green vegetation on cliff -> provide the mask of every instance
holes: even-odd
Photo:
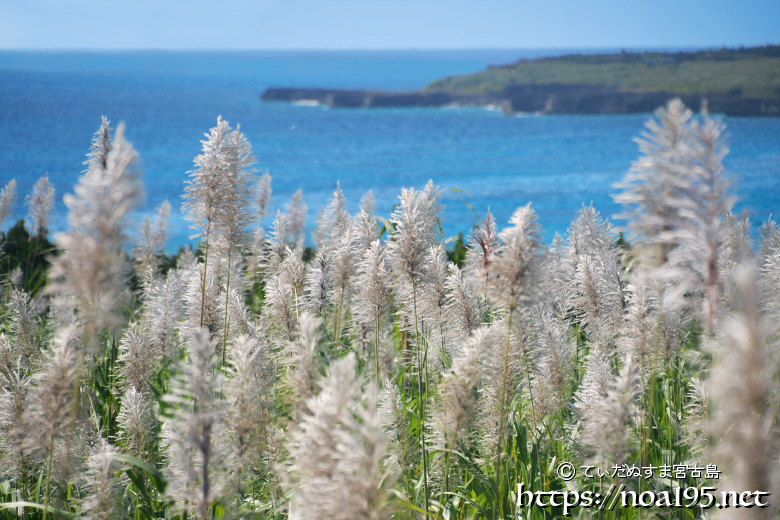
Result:
[[[478,73],[448,77],[431,83],[425,90],[469,94],[495,92],[514,85],[579,84],[614,88],[624,92],[670,92],[682,94],[720,94],[738,96],[745,98],[780,98],[780,45],[768,45],[764,47],[669,53],[652,52],[599,55],[570,55],[532,60],[522,60],[511,65],[490,67]]]

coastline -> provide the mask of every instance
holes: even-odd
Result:
[[[687,106],[698,107],[706,100],[710,111],[731,116],[764,117],[780,117],[780,99],[745,98],[735,95],[713,94],[682,94],[671,92],[624,92],[615,88],[585,85],[549,84],[545,85],[513,85],[498,91],[472,94],[422,90],[414,91],[350,90],[346,89],[270,87],[262,93],[261,100],[268,102],[287,102],[303,105],[319,105],[335,108],[447,107],[452,106],[490,106],[499,108],[504,114],[528,113],[551,114],[628,114],[649,113],[678,96]]]

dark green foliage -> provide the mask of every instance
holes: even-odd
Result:
[[[303,251],[302,258],[303,262],[308,264],[309,263],[313,260],[316,255],[316,248],[312,246],[306,246]]]
[[[31,296],[35,296],[45,287],[47,280],[47,273],[50,266],[49,256],[57,254],[56,247],[48,238],[45,233],[40,235],[31,235],[26,228],[24,219],[20,219],[9,231],[0,236],[0,248],[2,255],[0,265],[0,276],[4,277],[17,268],[21,268],[24,274],[23,281],[23,287]]]
[[[736,95],[742,98],[776,99],[780,92],[780,45],[769,45],[763,47],[668,53],[653,52],[582,55],[570,55],[519,61],[509,65],[490,67],[476,73],[444,78],[433,82],[425,89],[466,94],[497,92],[507,87],[519,85],[572,85],[613,88],[618,92],[666,92],[679,94],[722,95]]]
[[[172,269],[176,268],[181,257],[188,249],[190,247],[180,246],[176,254],[168,255],[159,255],[160,264],[159,265],[159,271],[164,277]]]
[[[447,251],[447,256],[448,260],[458,266],[458,268],[462,268],[465,260],[468,249],[464,241],[463,233],[459,233],[452,246]]]
[[[735,49],[723,47],[719,49],[711,49],[698,51],[680,52],[633,52],[624,50],[616,54],[571,54],[553,57],[545,57],[534,60],[524,59],[509,65],[490,67],[491,68],[508,68],[520,63],[535,61],[549,61],[600,64],[605,63],[637,63],[672,62],[677,63],[685,61],[732,61],[750,58],[765,58],[780,57],[780,45],[767,44],[763,46]]]

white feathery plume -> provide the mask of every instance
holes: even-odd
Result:
[[[8,306],[9,320],[8,324],[9,340],[13,346],[14,354],[22,358],[24,367],[29,369],[32,363],[32,359],[37,356],[40,348],[40,328],[38,324],[38,316],[35,310],[33,302],[25,291],[14,288],[11,292]]]
[[[232,339],[241,336],[248,336],[254,338],[260,336],[260,325],[255,322],[245,302],[244,295],[236,289],[231,289],[229,297],[229,335]]]
[[[354,311],[356,319],[365,326],[373,327],[376,322],[381,319],[388,308],[390,291],[388,284],[389,275],[385,265],[385,250],[382,243],[377,239],[370,243],[357,267],[357,275]]]
[[[445,286],[446,290],[446,299],[444,305],[444,309],[449,330],[452,337],[450,342],[455,344],[468,338],[483,322],[483,318],[479,303],[476,295],[477,291],[471,282],[455,264],[449,263],[449,273],[446,278]]]
[[[656,314],[655,299],[650,295],[647,287],[643,285],[633,285],[629,287],[629,293],[627,311],[623,319],[620,330],[621,333],[617,344],[626,355],[630,354],[633,360],[637,363],[643,386],[646,380],[646,372],[653,369],[653,364],[658,361],[655,350],[657,345],[657,333],[656,324],[659,318]]]
[[[217,391],[222,385],[222,377],[216,369],[215,345],[206,329],[198,329],[188,343],[188,359],[179,363],[179,372],[171,385],[170,392],[163,397],[175,407],[171,417],[165,420],[163,431],[169,464],[167,470],[168,482],[167,495],[175,500],[177,508],[203,519],[207,518],[212,504],[221,494],[224,481],[220,473],[224,471],[222,443],[218,441],[225,402],[218,397]]]
[[[489,336],[485,340],[486,353],[484,357],[482,370],[484,386],[480,393],[480,428],[482,432],[482,441],[492,457],[496,456],[500,437],[504,437],[502,431],[505,425],[507,407],[516,396],[527,400],[531,378],[535,375],[537,359],[540,357],[532,335],[529,311],[521,308],[513,313],[511,323],[508,314],[491,324]],[[533,418],[531,407],[526,412]]]
[[[341,441],[340,428],[346,418],[358,387],[356,379],[354,353],[333,363],[318,395],[311,398],[305,405],[309,413],[303,415],[288,444],[291,463],[289,471],[292,482],[292,495],[290,507],[290,518],[306,519],[341,518],[340,513],[347,503],[349,490],[344,488],[343,475],[338,474],[339,445]]]
[[[590,255],[581,255],[577,264],[577,269],[572,280],[572,287],[570,292],[571,304],[581,324],[592,333],[597,332],[605,313],[612,309],[600,298],[601,294],[600,288],[603,281],[597,264]]]
[[[623,283],[614,232],[610,223],[600,217],[599,213],[591,206],[581,208],[579,218],[571,225],[569,246],[567,252],[570,258],[569,263],[573,268],[572,274],[567,291],[569,301],[568,306],[581,324],[593,335],[606,344],[611,342],[622,316],[624,304]]]
[[[395,209],[390,220],[393,227],[387,246],[388,262],[396,279],[396,300],[404,303],[399,312],[402,318],[401,326],[419,336],[418,300],[422,282],[428,277],[429,259],[429,248],[437,243],[434,228],[437,217],[436,212],[438,207],[435,200],[428,200],[425,192],[418,192],[413,189],[403,188],[400,197],[400,203]]]
[[[311,412],[304,415],[293,433],[288,446],[292,463],[289,468],[292,491],[290,518],[303,519],[389,519],[391,512],[389,505],[390,478],[384,468],[386,440],[382,432],[381,417],[376,411],[377,406],[376,389],[368,388],[368,404],[361,406],[360,385],[356,377],[354,353],[333,363],[318,395],[309,399],[308,408]]]
[[[529,389],[538,359],[539,352],[534,344],[534,336],[531,318],[533,313],[527,309],[518,309],[513,318],[509,338],[509,361],[507,369],[507,379],[510,391],[509,398],[522,395]],[[494,328],[496,334],[506,329],[501,321]],[[496,348],[500,342],[493,342],[492,348]],[[497,381],[498,374],[492,377]],[[497,368],[494,363],[493,370]],[[507,316],[502,319],[507,321]]]
[[[231,273],[235,279],[241,279],[241,273],[236,273],[233,264],[238,264],[237,260],[241,260],[240,255],[249,240],[248,229],[256,217],[252,207],[251,200],[254,194],[255,171],[252,167],[255,161],[250,144],[240,130],[240,124],[226,136],[225,153],[222,165],[220,196],[214,209],[214,225],[216,234],[214,242],[215,251],[218,255],[227,259],[224,265],[227,269],[224,279],[224,290],[225,296],[223,310],[222,366],[226,361],[226,352],[228,345],[228,301],[231,285]],[[209,262],[207,257],[204,261]]]
[[[311,263],[309,271],[306,276],[305,289],[305,306],[306,310],[315,316],[322,316],[326,308],[333,300],[333,288],[332,269],[331,262],[328,256],[320,249]]]
[[[693,123],[692,129],[695,139],[690,155],[690,162],[681,174],[674,178],[674,188],[670,203],[677,211],[673,229],[661,233],[661,239],[678,246],[669,251],[669,270],[667,277],[679,276],[683,277],[681,290],[693,291],[703,296],[700,313],[709,332],[713,331],[722,293],[723,277],[719,267],[723,250],[725,235],[724,219],[731,210],[736,200],[731,191],[732,181],[724,172],[722,161],[728,151],[723,135],[726,126],[719,120],[710,118],[705,106],[702,123]]]
[[[80,500],[80,507],[86,514],[83,518],[90,520],[103,520],[111,518],[121,518],[122,512],[121,495],[124,481],[116,475],[122,471],[122,467],[115,459],[116,451],[106,440],[101,438],[99,443],[88,458],[86,466],[85,479],[86,496]]]
[[[495,414],[498,419],[498,428],[495,446],[496,453],[495,460],[497,474],[501,471],[502,453],[504,443],[507,413],[510,398],[509,377],[512,320],[515,312],[529,291],[533,268],[539,259],[539,227],[536,221],[536,217],[529,202],[527,206],[518,208],[513,214],[509,222],[511,226],[502,230],[499,236],[501,243],[492,256],[489,266],[489,297],[507,312],[506,331],[501,355],[496,357],[501,358],[500,373],[495,390]]]
[[[14,203],[16,196],[16,182],[13,178],[0,192],[0,226],[4,222],[6,218],[12,214],[14,209]]]
[[[473,229],[469,237],[469,248],[466,259],[466,266],[464,270],[469,276],[473,276],[477,281],[477,286],[481,295],[486,296],[488,291],[490,274],[490,268],[493,257],[499,246],[498,234],[496,221],[489,208],[488,209],[486,215],[481,221],[479,227]]]
[[[334,286],[337,292],[346,296],[351,293],[350,286],[351,279],[354,274],[354,270],[356,242],[356,227],[351,217],[347,215],[343,224],[343,229],[338,237],[332,237],[332,250],[334,266],[333,274],[334,278]]]
[[[349,215],[346,209],[346,200],[341,189],[340,185],[337,181],[337,187],[328,205],[324,210],[318,223],[317,235],[318,239],[316,242],[318,248],[322,247],[329,248],[335,247],[333,242],[337,242],[349,225]]]
[[[196,269],[198,263],[198,259],[192,249],[191,245],[187,245],[187,246],[181,254],[177,263],[177,271],[183,273],[190,272]]]
[[[764,309],[768,316],[775,319],[780,318],[780,247],[771,254],[768,254],[762,267],[761,274],[761,279],[762,285],[761,290]]]
[[[573,313],[572,302],[572,293],[574,289],[574,278],[585,251],[580,229],[576,220],[568,227],[566,239],[561,242],[554,242],[555,249],[554,260],[554,276],[556,286],[555,303],[560,316],[567,316]],[[583,215],[581,210],[578,220]]]
[[[375,210],[375,197],[373,191],[369,190],[362,196],[360,204],[361,204],[361,212],[367,214],[369,217],[373,217]]]
[[[690,332],[685,324],[690,321],[689,313],[673,307],[669,308],[661,309],[656,333],[658,338],[658,350],[656,354],[657,362],[663,364],[663,367],[668,367],[685,343],[686,337]],[[661,300],[657,296],[656,301]]]
[[[88,159],[82,163],[89,168],[81,173],[86,173],[91,169],[105,169],[107,165],[107,157],[112,147],[110,123],[105,116],[101,116],[101,125],[94,135],[91,144],[90,151],[87,155]]]
[[[538,307],[533,325],[536,331],[535,339],[538,359],[537,364],[537,374],[531,390],[536,421],[541,421],[545,415],[557,413],[565,404],[568,398],[570,387],[570,381],[573,374],[572,367],[572,348],[566,325],[559,317],[555,316],[547,309]]]
[[[116,420],[121,430],[118,436],[126,452],[138,458],[145,459],[148,445],[152,437],[151,429],[153,425],[154,415],[149,401],[142,392],[133,387],[126,389],[121,401],[122,406]]]
[[[405,425],[404,411],[405,407],[399,387],[390,379],[380,393],[377,409],[382,422],[382,426],[389,439],[388,449],[389,453],[388,462],[388,467],[394,466],[395,470],[400,470],[408,459],[408,451],[405,449],[411,435]]]
[[[286,257],[288,250],[289,252],[288,242],[290,238],[287,217],[277,209],[277,214],[273,222],[269,238],[267,239],[269,250],[265,267],[266,275],[274,274]]]
[[[379,232],[376,218],[371,214],[361,210],[361,212],[353,221],[355,228],[355,238],[354,242],[356,258],[360,260],[370,244],[379,239]]]
[[[391,290],[389,284],[389,274],[385,266],[385,252],[381,242],[377,239],[370,243],[357,267],[357,273],[355,285],[357,290],[354,296],[353,311],[356,321],[369,330],[373,329],[374,337],[375,377],[378,378],[380,362],[379,357],[379,332],[385,322],[390,302]]]
[[[440,224],[442,214],[444,209],[444,205],[440,201],[442,190],[433,183],[432,179],[429,180],[424,188],[420,193],[421,201],[425,210],[428,214],[428,218],[432,223],[435,228]]]
[[[231,130],[227,121],[223,121],[220,115],[217,122],[217,126],[210,129],[206,140],[200,142],[203,144],[202,152],[194,159],[195,169],[189,173],[189,179],[184,190],[182,209],[186,219],[191,222],[190,228],[199,231],[189,239],[204,238],[208,244],[217,212],[222,200],[225,187],[225,179],[230,150],[229,137]]]
[[[439,399],[433,410],[433,426],[443,437],[443,449],[454,449],[458,441],[469,441],[469,430],[475,421],[478,394],[477,389],[483,374],[482,359],[487,347],[486,343],[490,329],[486,326],[475,330],[474,335],[462,342],[458,351],[454,354],[451,369],[446,372],[439,387]]]
[[[434,223],[431,217],[431,211],[427,206],[422,193],[416,191],[412,188],[408,189],[403,188],[400,197],[400,203],[393,213],[390,221],[394,227],[388,243],[388,257],[396,275],[411,283],[417,283],[426,272],[428,248],[435,243],[434,228]]]
[[[221,312],[223,308],[219,296],[219,286],[214,268],[206,270],[206,265],[198,263],[193,270],[184,274],[189,277],[184,294],[186,318],[181,324],[181,329],[186,337],[202,327],[207,329],[213,334],[220,334],[223,323]]]
[[[170,205],[166,199],[159,207],[154,222],[146,215],[134,252],[134,256],[145,292],[149,290],[154,280],[159,261],[157,256],[164,250],[171,209]]]
[[[760,264],[763,265],[767,258],[780,249],[780,230],[772,219],[772,215],[771,214],[761,226],[759,230],[759,241],[758,256],[760,260]]]
[[[268,264],[267,253],[267,244],[263,221],[269,212],[269,205],[271,194],[271,177],[267,171],[258,180],[256,191],[256,206],[258,218],[257,219],[258,226],[256,226],[252,232],[251,243],[248,254],[247,263],[247,270],[252,279],[256,282],[263,267]]]
[[[571,224],[571,229],[577,231],[580,243],[579,255],[597,255],[599,251],[608,250],[614,251],[617,236],[613,227],[609,220],[601,217],[600,213],[591,204],[587,206],[583,204],[577,219]]]
[[[346,215],[343,224],[343,228],[339,236],[331,236],[330,248],[332,252],[333,266],[332,274],[334,293],[333,299],[336,303],[335,316],[335,331],[334,338],[338,346],[345,320],[344,317],[347,315],[353,290],[356,259],[354,254],[355,232],[355,227],[350,216]]]
[[[321,319],[313,317],[304,312],[300,317],[300,331],[295,340],[288,343],[284,353],[284,363],[286,367],[286,374],[287,386],[292,390],[294,407],[297,414],[306,411],[304,407],[310,397],[314,394],[316,387],[316,377],[318,370],[316,352],[320,337],[319,329],[322,323]]]
[[[436,243],[435,227],[439,220],[440,207],[438,203],[439,191],[430,180],[424,191],[417,192],[413,189],[402,189],[399,206],[394,210],[390,220],[393,228],[387,248],[389,263],[392,267],[397,280],[396,290],[405,303],[400,312],[402,326],[414,331],[414,339],[417,347],[418,393],[423,396],[423,387],[427,385],[427,343],[423,341],[420,331],[418,312],[417,295],[421,282],[425,280],[429,263],[427,256],[430,246]],[[420,398],[418,402],[418,415],[421,424],[418,430],[418,440],[422,449],[423,467],[423,480],[426,512],[429,504],[428,460],[423,432],[424,431],[426,399]],[[407,351],[403,362],[407,363],[411,361],[411,351]],[[407,342],[403,350],[407,350]]]
[[[758,268],[759,264],[752,247],[752,231],[746,210],[738,217],[731,213],[726,214],[723,224],[724,228],[724,234],[721,252],[718,261],[718,268],[722,275],[722,293],[723,305],[730,310],[738,305],[739,298],[736,277],[739,271],[749,266]]]
[[[325,244],[325,232],[327,231],[326,212],[326,208],[321,206],[320,211],[317,220],[317,226],[313,233],[312,237],[314,242],[315,248],[318,250],[322,249]]]
[[[267,170],[261,177],[258,184],[256,203],[261,222],[263,217],[268,216],[269,205],[272,191],[271,184],[272,179]]]
[[[710,432],[709,422],[710,418],[710,403],[709,397],[705,383],[697,378],[692,378],[687,397],[688,402],[685,407],[685,429],[684,440],[695,460],[703,463],[702,456],[709,442]]]
[[[142,319],[147,325],[147,336],[150,346],[155,352],[155,358],[163,360],[169,359],[176,350],[176,341],[175,332],[182,318],[186,315],[185,306],[186,277],[198,276],[188,272],[186,266],[178,269],[169,271],[164,281],[159,280],[154,284],[149,292]]]
[[[74,188],[75,195],[66,194],[64,200],[69,209],[70,231],[56,237],[62,253],[52,258],[49,291],[62,303],[75,305],[89,347],[95,344],[103,329],[112,326],[119,320],[118,311],[122,306],[127,295],[126,276],[128,268],[124,246],[126,219],[141,196],[141,185],[133,166],[137,154],[124,137],[124,125],[119,125],[110,151],[104,160],[89,160],[90,166]]]
[[[655,118],[646,123],[647,130],[637,141],[643,155],[633,164],[624,181],[616,186],[625,190],[615,197],[615,201],[624,205],[626,213],[620,216],[628,220],[631,239],[637,239],[637,243],[648,247],[646,254],[649,267],[659,267],[666,262],[668,250],[671,244],[665,235],[677,218],[679,209],[672,203],[675,179],[688,164],[693,140],[689,122],[693,114],[678,97],[669,101],[666,107],[656,109]]]
[[[266,315],[269,325],[269,332],[273,333],[276,339],[283,343],[294,340],[298,324],[298,312],[294,302],[294,294],[291,286],[285,283],[280,275],[276,274],[271,277],[266,283],[265,290],[265,301]]]
[[[399,352],[397,338],[394,333],[394,329],[388,325],[382,327],[380,324],[380,332],[378,340],[379,350],[379,356],[380,380],[383,381],[382,385],[399,373]]]
[[[124,125],[120,124],[110,145],[110,150],[104,158],[87,161],[90,166],[74,188],[75,195],[67,194],[62,198],[69,209],[69,221],[72,228],[94,239],[110,240],[114,243],[120,242],[125,238],[124,229],[129,214],[142,196],[142,189],[137,172],[133,169],[137,154],[131,144],[124,139]]]
[[[443,353],[445,346],[445,308],[447,293],[446,283],[449,269],[445,248],[441,243],[430,246],[427,258],[427,273],[426,278],[421,285],[418,295],[418,307],[419,315],[426,327],[430,332],[430,343],[441,347]]]
[[[246,244],[248,237],[248,228],[255,220],[252,204],[252,197],[254,193],[255,171],[252,167],[255,161],[250,144],[240,130],[240,124],[236,129],[228,134],[225,139],[224,157],[220,166],[225,169],[221,173],[220,186],[217,190],[219,194],[214,211],[214,225],[218,234],[216,244],[220,253],[230,259],[236,248],[240,249]]]
[[[738,270],[738,266],[744,263],[754,260],[755,256],[752,246],[752,232],[750,223],[747,212],[743,211],[739,217],[730,212],[725,215],[724,220],[724,229],[723,250],[720,260],[722,269],[726,272],[732,272]]]
[[[589,424],[599,420],[598,415],[603,412],[601,404],[608,397],[610,388],[615,379],[611,369],[614,356],[601,345],[592,342],[585,363],[585,371],[581,382],[575,394],[572,406],[581,424]]]
[[[243,495],[243,479],[251,475],[252,468],[262,466],[262,448],[266,430],[266,416],[265,407],[267,403],[266,389],[262,381],[263,374],[258,371],[262,350],[255,339],[242,335],[236,338],[231,349],[230,366],[225,392],[225,397],[227,404],[226,424],[230,450],[231,480],[232,493],[239,499]]]
[[[29,208],[28,213],[33,220],[33,228],[36,234],[40,236],[45,235],[49,222],[49,215],[54,204],[54,196],[55,190],[49,181],[47,174],[39,178],[33,187],[32,194],[27,196],[25,200]]]
[[[31,406],[27,409],[28,415],[25,422],[30,426],[27,430],[28,438],[28,447],[33,450],[40,450],[50,453],[56,440],[66,433],[67,423],[71,418],[71,408],[70,404],[77,375],[77,343],[75,326],[59,330],[49,350],[45,355],[43,370],[34,377]]]
[[[150,243],[154,245],[156,250],[163,250],[165,247],[168,232],[168,228],[170,224],[170,217],[171,207],[169,202],[166,200],[158,207],[152,230]]]
[[[5,371],[12,371],[17,367],[19,359],[19,354],[11,344],[5,333],[0,333],[0,368]]]
[[[288,231],[294,242],[302,244],[304,237],[304,229],[307,217],[308,206],[306,204],[303,197],[303,190],[299,189],[294,194],[286,209],[288,227]]]
[[[246,255],[246,271],[252,283],[258,283],[262,272],[265,266],[269,265],[269,244],[266,238],[265,229],[261,226],[257,226],[252,233],[251,243]]]
[[[19,290],[23,290],[24,274],[22,267],[18,266],[13,268],[8,275],[8,280],[13,288]]]
[[[636,368],[629,354],[625,360],[618,376],[610,382],[607,391],[603,395],[604,360],[596,357],[589,367],[594,370],[592,379],[588,380],[578,398],[578,409],[587,411],[582,426],[581,443],[593,453],[597,462],[609,464],[622,464],[631,449],[632,428],[636,413],[634,401],[639,391],[639,383]]]
[[[548,248],[544,253],[541,263],[540,283],[538,288],[539,300],[560,315],[565,315],[568,311],[568,296],[570,285],[570,280],[573,273],[568,271],[569,262],[567,245],[560,234],[556,232]]]
[[[17,482],[23,481],[26,476],[29,464],[25,452],[25,425],[24,421],[32,379],[19,370],[2,363],[0,367],[0,469],[0,475],[13,479],[17,479]],[[0,349],[4,339],[4,335],[0,335]]]
[[[284,260],[279,267],[278,271],[278,275],[283,284],[293,293],[294,303],[297,310],[298,305],[298,299],[302,296],[305,279],[305,265],[303,262],[300,251],[295,251],[288,248]]]
[[[211,246],[215,244],[218,254],[228,257],[228,265],[234,247],[242,244],[246,237],[246,230],[253,217],[250,211],[249,200],[253,192],[250,185],[253,179],[251,147],[239,130],[232,132],[230,125],[219,116],[216,127],[211,128],[204,141],[202,151],[195,159],[195,169],[189,173],[190,178],[186,183],[182,209],[186,219],[191,222],[190,228],[198,231],[189,237],[205,239],[204,266],[201,275],[201,290],[206,291]],[[204,326],[205,304],[205,294],[202,298],[198,327]]]
[[[145,394],[148,392],[148,382],[151,378],[156,359],[154,351],[146,338],[143,329],[136,323],[131,323],[125,330],[119,346],[120,355],[118,359],[122,386],[125,391],[134,389]]]
[[[329,232],[325,234],[332,237],[337,236],[336,233],[344,228],[347,223],[348,214],[346,208],[346,200],[341,189],[339,181],[337,183],[337,187],[326,209],[325,215],[326,221],[330,223]]]
[[[343,476],[348,499],[342,512],[344,518],[366,520],[389,520],[392,516],[393,510],[391,502],[393,475],[386,462],[388,441],[382,423],[382,417],[378,411],[377,385],[370,384],[364,393],[367,397],[365,405],[355,405],[354,417],[346,417],[345,430],[341,432],[341,443],[338,448],[339,457],[338,470]]]
[[[57,331],[50,350],[45,355],[43,370],[34,376],[35,383],[30,392],[29,406],[25,409],[23,419],[15,430],[24,437],[22,444],[25,453],[42,460],[47,460],[44,489],[45,498],[44,505],[49,505],[50,483],[55,455],[64,460],[66,467],[64,473],[69,473],[67,466],[71,463],[71,439],[74,434],[76,417],[74,412],[76,404],[72,401],[77,395],[79,367],[77,332],[75,325]]]
[[[510,312],[517,309],[523,296],[528,289],[532,265],[537,259],[539,248],[539,229],[536,216],[530,204],[517,209],[513,214],[509,222],[511,226],[506,228],[499,233],[501,244],[497,249],[490,264],[491,275],[489,281],[491,298]]]
[[[709,344],[716,363],[710,373],[707,388],[711,401],[713,434],[718,443],[713,452],[727,479],[722,488],[740,492],[744,490],[758,490],[771,493],[774,498],[780,490],[780,476],[777,463],[780,444],[780,433],[777,426],[778,412],[777,394],[778,356],[776,329],[769,329],[759,315],[756,299],[755,274],[750,270],[745,270],[738,275],[740,304],[738,312],[721,326],[716,340]],[[773,504],[767,509],[753,508],[750,514],[741,514],[730,508],[723,511],[730,518],[777,518],[778,503],[770,499]]]
[[[758,255],[759,269],[759,284],[761,307],[763,311],[773,318],[780,318],[780,230],[771,217],[762,225],[759,231],[760,238]]]

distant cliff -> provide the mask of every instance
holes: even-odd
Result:
[[[668,92],[622,92],[615,88],[578,85],[549,84],[545,85],[518,85],[507,87],[499,91],[476,94],[426,90],[422,91],[397,92],[366,90],[311,89],[291,88],[270,88],[261,95],[264,101],[304,102],[310,101],[330,107],[345,108],[410,107],[441,107],[450,105],[473,106],[495,105],[508,114],[519,112],[558,114],[622,114],[651,112],[674,97],[680,97],[689,107],[698,108],[703,99],[707,99],[710,111],[733,116],[780,116],[780,99],[752,99],[734,95],[713,94],[709,95],[683,94]]]
[[[664,53],[652,52],[593,55],[571,55],[522,61],[499,67],[490,67],[478,73],[450,77],[435,81],[423,90],[407,92],[360,90],[272,88],[261,96],[265,101],[312,101],[332,107],[400,107],[462,105],[497,105],[506,113],[524,112],[584,114],[617,114],[650,112],[673,97],[680,97],[689,107],[698,108],[705,98],[711,111],[734,116],[780,116],[780,44],[761,47],[690,52]]]

